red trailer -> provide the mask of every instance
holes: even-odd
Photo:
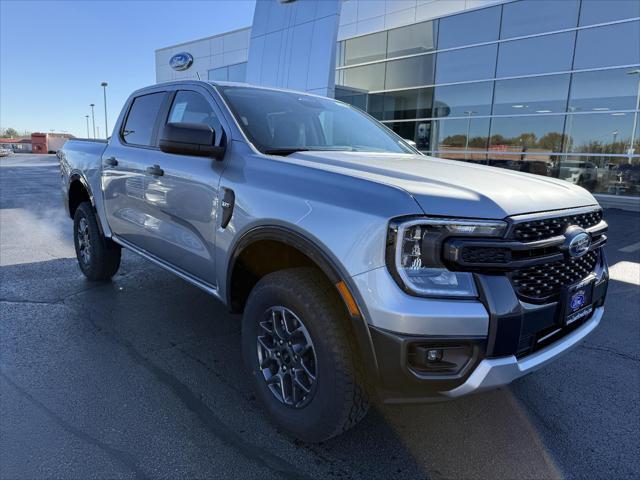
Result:
[[[66,142],[70,138],[74,138],[72,135],[59,133],[40,133],[36,132],[31,134],[32,150],[33,153],[40,153],[44,154],[57,152]]]

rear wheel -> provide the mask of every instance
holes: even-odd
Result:
[[[89,202],[83,202],[77,208],[74,215],[74,241],[76,254],[81,271],[90,281],[109,280],[118,270],[121,257],[121,248],[110,239],[104,237],[100,231],[97,222],[97,218],[92,207]]]
[[[322,441],[342,433],[357,423],[368,411],[368,401],[358,357],[350,337],[347,318],[336,290],[318,271],[308,268],[297,268],[272,273],[263,277],[253,289],[246,305],[242,328],[243,356],[258,396],[277,425],[299,439],[312,442]]]

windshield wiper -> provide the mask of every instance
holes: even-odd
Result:
[[[281,148],[267,149],[262,152],[269,155],[274,155],[287,156],[293,153],[304,151],[309,151],[309,148],[299,147],[294,147],[290,148]]]
[[[311,146],[307,147],[287,147],[267,149],[262,152],[266,154],[276,155],[280,155],[285,156],[298,152],[305,152],[309,151],[316,152],[321,152],[356,151],[353,147],[345,146],[322,146],[318,147]]]

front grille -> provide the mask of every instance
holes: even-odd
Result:
[[[585,229],[598,224],[602,219],[602,210],[594,210],[589,212],[578,214],[523,222],[515,225],[512,232],[512,238],[525,242],[541,240],[549,238],[563,234],[566,228],[571,225],[577,225]]]
[[[471,263],[505,263],[509,262],[511,255],[510,250],[506,248],[490,247],[465,247],[462,251],[461,257],[464,262]]]
[[[579,281],[594,271],[598,260],[599,250],[589,252],[583,256],[545,264],[537,265],[512,272],[511,279],[514,288],[519,297],[532,302],[540,302],[550,300],[558,297],[561,289]]]

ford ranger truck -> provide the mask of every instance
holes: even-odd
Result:
[[[220,82],[180,81],[159,84],[134,92],[125,104],[108,142],[69,140],[59,153],[63,201],[73,221],[73,236],[80,269],[92,282],[110,279],[118,271],[122,248],[127,248],[221,300],[233,312],[242,313],[241,340],[246,373],[266,411],[280,428],[305,441],[321,441],[342,433],[363,418],[372,399],[387,403],[424,402],[453,398],[502,386],[552,361],[585,338],[601,321],[609,276],[604,254],[607,226],[598,202],[585,189],[563,180],[425,156],[376,120],[348,104],[304,93]]]

